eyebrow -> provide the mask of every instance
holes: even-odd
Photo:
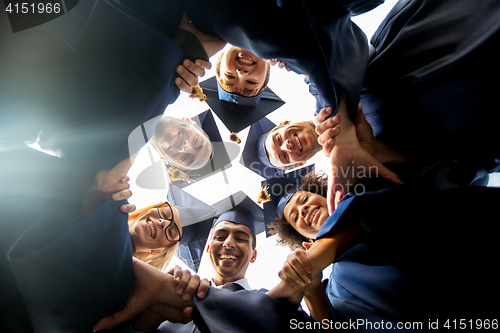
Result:
[[[240,89],[242,88],[236,88],[231,92],[246,97],[252,97],[256,95],[256,94],[259,90],[259,88],[255,89],[250,89],[246,88]],[[234,87],[234,84],[225,82],[223,81],[226,87]],[[226,75],[226,80],[232,80],[234,79],[229,79]]]
[[[223,228],[222,228],[214,231],[214,236],[216,236],[219,232],[223,233],[227,235],[230,233],[227,229]],[[251,237],[248,233],[242,230],[237,230],[233,233],[240,234],[244,235],[250,239]]]
[[[300,193],[295,200],[295,202],[298,206],[299,202],[299,199],[301,195]],[[293,220],[292,218],[291,215],[293,211],[293,208],[288,215],[289,215],[289,218],[292,222]]]

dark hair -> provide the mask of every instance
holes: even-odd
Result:
[[[287,246],[291,249],[294,250],[302,247],[302,242],[309,242],[310,239],[302,235],[293,228],[288,222],[284,216],[275,220],[270,226],[272,234],[277,234],[278,236],[277,244],[283,246]],[[306,191],[320,195],[326,198],[328,190],[328,177],[323,173],[317,174],[313,172],[309,172],[301,181],[301,186],[299,191]]]

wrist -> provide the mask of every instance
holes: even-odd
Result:
[[[323,296],[324,292],[325,292],[322,284],[319,282],[309,289],[306,289],[306,290],[303,296],[306,300],[313,301],[319,299]]]

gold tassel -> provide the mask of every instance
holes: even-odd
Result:
[[[203,92],[202,88],[198,85],[194,87],[193,87],[191,92],[189,96],[191,98],[197,98],[202,102],[206,100],[206,96]]]

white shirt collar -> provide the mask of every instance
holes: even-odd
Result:
[[[250,286],[247,278],[243,278],[238,280],[232,282],[232,283],[236,283],[243,287],[246,290],[252,290]],[[216,286],[212,278],[212,286],[213,286],[220,289],[221,287],[222,289],[223,285]]]

